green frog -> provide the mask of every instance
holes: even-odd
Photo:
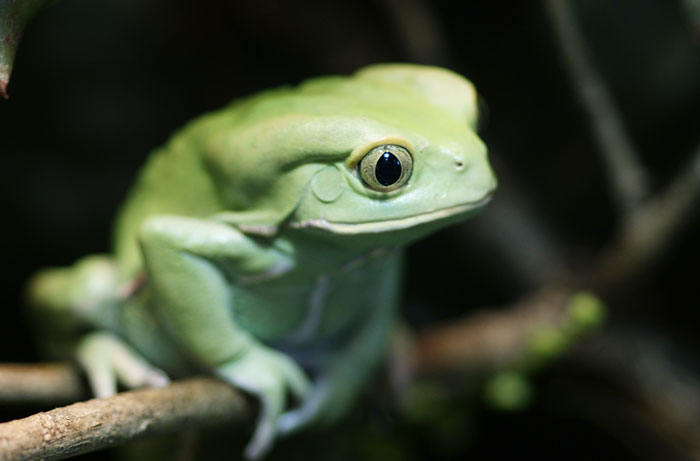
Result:
[[[115,394],[118,384],[128,387],[166,385],[170,378],[205,370],[260,399],[261,407],[256,429],[245,453],[249,458],[261,458],[278,437],[312,424],[330,424],[346,413],[384,354],[399,302],[403,246],[476,213],[490,200],[497,183],[487,159],[487,149],[475,132],[477,109],[475,89],[467,79],[442,68],[404,64],[379,64],[362,69],[351,76],[316,77],[297,86],[264,91],[192,121],[149,157],[118,216],[112,254],[88,256],[69,268],[48,269],[36,275],[29,288],[35,315],[44,326],[42,338],[52,351],[77,356],[97,397]]]

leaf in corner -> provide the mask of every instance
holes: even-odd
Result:
[[[53,2],[53,0],[0,0],[0,96],[7,98],[7,87],[17,46],[18,46],[22,33],[29,19],[43,6]]]

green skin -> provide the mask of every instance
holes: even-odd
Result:
[[[131,386],[167,384],[167,376],[185,375],[202,366],[228,382],[259,397],[263,408],[246,456],[257,459],[269,449],[275,437],[309,425],[334,422],[351,405],[385,351],[398,303],[402,246],[475,213],[488,201],[496,185],[483,142],[475,135],[476,97],[471,83],[452,72],[434,67],[393,64],[369,66],[350,77],[326,77],[309,80],[297,87],[266,91],[193,121],[150,157],[118,218],[113,256],[88,256],[71,268],[47,270],[35,277],[29,290],[40,319],[46,324],[44,339],[54,351],[66,349],[77,355],[98,397],[116,393],[117,382]],[[404,161],[405,183],[378,187],[358,166],[374,147],[401,146],[412,156],[412,168]],[[287,392],[299,399],[296,408],[287,409]]]

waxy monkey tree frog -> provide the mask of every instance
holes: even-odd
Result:
[[[79,360],[97,397],[116,393],[118,383],[128,387],[166,384],[169,378],[204,369],[261,399],[261,413],[246,455],[259,458],[278,436],[305,426],[333,422],[352,404],[384,352],[397,308],[402,247],[445,226],[463,220],[485,205],[497,185],[483,144],[476,134],[476,96],[472,84],[460,76],[444,69],[414,65],[392,64],[368,66],[349,77],[318,77],[295,87],[266,91],[194,120],[149,158],[117,219],[112,255],[88,256],[69,268],[44,270],[32,280],[29,296],[45,328],[42,336],[52,351],[67,351]],[[296,406],[288,405],[287,394],[295,396]]]

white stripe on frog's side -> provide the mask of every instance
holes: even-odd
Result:
[[[309,298],[309,307],[306,316],[297,329],[285,337],[285,340],[301,343],[312,339],[318,332],[326,305],[326,299],[331,290],[330,279],[328,275],[322,273],[317,276],[315,284]],[[402,247],[397,246],[395,247],[384,247],[376,248],[348,262],[340,268],[344,272],[358,270],[373,258],[390,256],[401,251]]]
[[[293,263],[286,261],[276,264],[266,271],[254,274],[241,276],[236,281],[242,285],[248,285],[257,283],[276,278],[277,277],[289,271],[293,268]]]
[[[309,301],[309,308],[306,317],[302,322],[299,328],[290,334],[287,339],[294,342],[303,342],[311,339],[318,330],[320,325],[323,312],[326,302],[326,298],[330,291],[330,282],[329,277],[325,274],[320,274],[317,278],[314,288],[311,293]]]

